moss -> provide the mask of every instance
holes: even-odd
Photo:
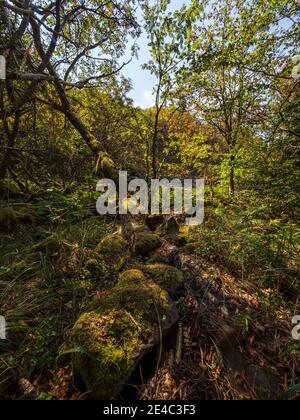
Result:
[[[141,231],[136,233],[135,238],[134,251],[135,255],[148,256],[148,255],[159,247],[161,243],[158,235],[155,234],[150,232],[145,231]]]
[[[164,220],[164,216],[162,215],[150,215],[146,217],[146,221],[145,221],[147,226],[151,231],[155,231],[158,227],[159,226],[163,224]]]
[[[133,228],[134,232],[137,233],[144,233],[146,232],[151,233],[149,228],[147,227],[149,226],[143,225],[134,225]]]
[[[96,248],[96,253],[103,258],[103,261],[107,264],[109,271],[118,271],[122,268],[126,261],[129,257],[129,244],[122,236],[114,234],[115,235],[109,235],[104,238]]]
[[[84,266],[84,270],[83,270],[86,277],[92,280],[103,280],[107,279],[110,275],[111,274],[108,268],[106,263],[101,257],[97,256],[93,257],[95,258],[89,258],[86,262]]]
[[[110,156],[106,153],[100,153],[98,157],[98,159],[95,172],[97,176],[101,176],[110,179],[115,180],[113,181],[118,182],[119,178],[118,173],[115,167],[115,165],[113,161]]]
[[[140,270],[129,270],[120,274],[118,283],[109,294],[96,299],[93,303],[93,311],[82,315],[73,328],[71,338],[73,347],[84,349],[74,353],[74,368],[81,376],[88,390],[92,392],[94,397],[100,399],[111,399],[119,393],[123,384],[127,382],[144,353],[148,351],[159,338],[159,331],[158,324],[162,325],[162,330],[170,327],[178,319],[174,317],[174,308],[167,293],[151,280],[147,279]]]
[[[79,373],[87,388],[93,395],[97,399],[109,399],[118,394],[122,386],[129,378],[135,366],[137,357],[145,345],[139,336],[139,332],[134,322],[124,310],[117,310],[105,315],[94,312],[86,313],[82,315],[73,328],[71,337],[73,346],[82,350],[74,354],[73,362],[75,370]]]
[[[186,245],[185,244],[184,250],[185,252],[190,253],[200,254],[202,249],[204,245],[203,242],[193,242]]]
[[[134,269],[130,269],[120,274],[119,279],[117,283],[109,295],[94,301],[94,306],[99,311],[105,313],[116,308],[121,309],[125,309],[135,316],[137,320],[143,324],[143,328],[146,328],[146,324],[152,326],[162,320],[170,308],[170,301],[168,293],[160,288],[155,282],[146,278],[142,271]]]
[[[143,270],[145,274],[151,277],[162,289],[166,290],[171,293],[175,292],[182,289],[184,284],[184,280],[182,271],[174,267],[162,264],[153,264],[144,266]]]

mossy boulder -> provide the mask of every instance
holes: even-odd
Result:
[[[134,237],[135,239],[136,234],[145,232],[150,233],[151,233],[148,227],[145,225],[140,224],[136,225],[130,222],[121,227],[119,230],[119,234],[126,240],[131,244],[134,242]]]
[[[156,232],[157,234],[162,235],[178,235],[180,230],[180,227],[175,217],[171,217],[168,219],[163,223],[157,227]]]
[[[167,291],[162,289],[153,281],[147,278],[141,270],[135,269],[130,269],[120,274],[117,283],[110,293],[103,298],[94,300],[93,307],[102,312],[106,312],[113,309],[124,309],[128,311],[134,316],[136,320],[142,324],[145,330],[146,324],[152,325],[161,322],[170,309],[171,302]],[[158,314],[163,317],[158,318]]]
[[[72,346],[80,350],[74,354],[73,360],[74,370],[79,374],[87,388],[96,399],[111,399],[119,393],[123,386],[128,381],[141,359],[160,340],[160,331],[166,334],[178,320],[178,314],[167,293],[151,280],[147,279],[140,270],[129,270],[120,274],[118,283],[109,293],[98,298],[93,303],[91,312],[83,314],[72,329],[71,336]]]
[[[98,256],[102,258],[103,261],[107,264],[109,271],[114,272],[121,270],[130,255],[128,242],[119,234],[112,234],[114,235],[109,235],[104,238],[97,246],[95,251]]]
[[[134,254],[137,255],[144,256],[144,257],[148,256],[160,246],[161,242],[159,236],[151,232],[143,230],[144,231],[139,231],[135,233]]]
[[[154,232],[158,227],[159,226],[163,224],[164,220],[164,216],[162,215],[149,215],[148,217],[147,215],[145,222],[147,226],[150,230]]]
[[[106,279],[110,277],[111,273],[107,264],[101,256],[100,257],[96,255],[90,258],[85,262],[84,269],[83,271],[85,276],[89,279],[93,281],[101,281],[105,282]]]
[[[158,284],[162,289],[166,290],[170,293],[175,293],[183,289],[184,285],[184,279],[182,271],[174,267],[168,265],[162,264],[150,264],[152,265],[147,265],[143,267],[143,272],[151,278],[152,278],[154,282]]]
[[[138,225],[134,225],[133,228],[135,233],[141,233],[146,232],[151,233],[151,232],[147,225],[140,224]]]
[[[81,377],[88,391],[92,392],[93,397],[100,400],[109,399],[118,394],[134,369],[136,364],[136,360],[145,346],[140,337],[140,333],[134,322],[124,310],[115,310],[105,315],[95,312],[86,313],[82,315],[73,328],[72,333],[72,341],[75,346],[81,350],[74,355],[73,362],[75,370]]]

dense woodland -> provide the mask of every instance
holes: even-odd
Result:
[[[300,51],[299,0],[188,0],[176,11],[170,11],[170,0],[33,0],[0,0],[0,54],[6,58],[6,78],[0,81],[0,312],[7,322],[7,338],[0,341],[0,399],[66,400],[131,398],[145,400],[167,400],[298,399],[300,387],[300,341],[292,338],[292,318],[300,313],[300,229],[299,225],[300,207],[300,75]],[[205,222],[200,226],[187,228],[178,216],[142,217],[101,216],[96,212],[97,182],[100,178],[116,179],[119,170],[127,170],[132,178],[205,178]],[[145,75],[150,72],[156,79],[153,107],[145,110],[136,106],[130,96],[134,80],[125,79],[123,71],[129,61],[139,56],[139,36],[147,34],[151,60],[143,65]]]

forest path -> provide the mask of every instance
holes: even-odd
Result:
[[[177,301],[180,317],[177,329],[164,342],[158,350],[159,366],[147,382],[139,388],[139,399],[171,400],[176,399],[229,399],[236,398],[265,399],[278,398],[282,391],[280,384],[282,378],[275,367],[269,369],[267,360],[270,356],[270,348],[276,349],[276,332],[288,328],[280,319],[272,320],[264,318],[250,330],[247,314],[260,309],[252,285],[244,280],[240,281],[195,253],[192,244],[185,244],[180,234],[173,229],[173,233],[161,235],[162,245],[152,254],[155,261],[176,267],[184,272],[184,291]],[[165,225],[174,226],[174,217],[165,219]]]

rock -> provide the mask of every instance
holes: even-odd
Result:
[[[178,259],[179,251],[177,246],[169,242],[164,239],[162,239],[162,243],[160,247],[155,251],[154,255],[155,261],[166,264],[171,265],[178,265]]]
[[[174,305],[170,302],[169,295],[151,280],[147,279],[140,270],[128,270],[120,275],[117,285],[112,289],[110,293],[97,299],[93,303],[93,310],[82,315],[73,327],[71,335],[72,346],[80,350],[74,354],[73,363],[75,372],[79,373],[86,387],[96,399],[110,399],[117,395],[128,380],[144,355],[160,341],[160,328],[165,336],[178,321],[178,315]]]
[[[134,249],[134,253],[137,257],[139,255],[144,257],[148,256],[160,246],[161,242],[159,236],[153,233],[145,231],[139,231],[135,233]]]
[[[168,219],[163,223],[156,229],[156,233],[162,235],[178,235],[180,230],[180,227],[175,218],[176,217],[171,217]]]
[[[162,289],[166,290],[170,293],[173,294],[183,289],[184,285],[184,279],[182,271],[174,267],[168,265],[162,264],[150,264],[152,265],[147,265],[143,267],[143,272],[156,282]]]
[[[165,230],[166,234],[177,234],[179,233],[180,227],[175,218],[176,217],[172,217],[168,219],[165,224]]]
[[[109,235],[104,238],[97,247],[95,251],[99,258],[101,258],[100,264],[105,263],[109,272],[117,272],[121,270],[130,255],[128,242],[120,235],[116,234],[112,234],[114,235]]]
[[[146,224],[149,229],[154,232],[162,223],[163,225],[164,220],[164,216],[162,215],[149,215],[146,219]]]
[[[133,229],[135,233],[139,233],[146,232],[151,233],[151,230],[149,229],[147,225],[135,225],[134,224]]]
[[[104,315],[94,312],[86,313],[82,315],[73,328],[72,333],[72,342],[82,350],[74,355],[73,362],[74,369],[81,377],[88,391],[91,391],[93,397],[101,400],[106,399],[110,399],[121,391],[123,385],[130,376],[134,369],[137,357],[144,349],[143,341],[139,337],[139,332],[133,320],[128,316],[124,310],[116,310]]]
[[[84,266],[84,273],[89,279],[99,281],[99,280],[103,280],[107,278],[112,274],[110,270],[108,265],[103,258],[96,255],[94,257],[87,260]]]

